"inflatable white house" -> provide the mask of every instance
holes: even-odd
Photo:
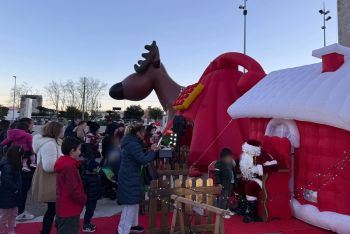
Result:
[[[350,233],[350,83],[350,48],[336,44],[313,51],[313,56],[322,59],[322,63],[315,64],[292,68],[271,72],[250,90],[229,107],[228,112],[233,119],[249,118],[251,122],[250,127],[250,137],[259,140],[265,135],[274,135],[280,137],[287,137],[294,148],[291,156],[294,163],[291,184],[291,191],[292,195],[291,206],[295,217],[313,225],[339,233]]]

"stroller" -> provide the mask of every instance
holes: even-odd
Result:
[[[120,149],[117,149],[110,151],[107,155],[106,154],[101,162],[101,177],[103,193],[103,196],[112,200],[115,200],[117,196],[118,180],[118,175],[120,164],[121,159],[120,156]]]

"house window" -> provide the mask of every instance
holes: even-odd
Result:
[[[281,138],[285,138],[289,139],[290,142],[292,147],[291,148],[291,176],[290,183],[289,188],[290,186],[290,190],[294,195],[294,150],[295,148],[299,148],[300,144],[300,137],[298,128],[295,122],[296,121],[291,120],[279,119],[271,119],[266,128],[265,135],[268,136],[276,136]]]
[[[283,138],[283,137],[288,138],[291,143],[293,149],[294,148],[299,148],[300,144],[300,137],[298,128],[295,122],[296,121],[291,120],[279,119],[271,119],[266,128],[265,135],[268,136],[277,136]]]

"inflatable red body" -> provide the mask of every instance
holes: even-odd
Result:
[[[207,171],[208,165],[213,161],[218,159],[220,150],[225,147],[230,147],[238,158],[241,151],[241,146],[244,141],[248,139],[249,121],[248,119],[231,120],[227,112],[227,108],[266,75],[261,66],[253,59],[248,56],[238,53],[225,53],[214,60],[205,71],[199,81],[204,87],[203,91],[195,100],[187,110],[177,112],[177,115],[183,115],[187,121],[193,122],[193,130],[190,148],[190,153],[189,164],[198,168],[202,171]],[[237,69],[240,65],[246,69],[246,73],[243,73]]]

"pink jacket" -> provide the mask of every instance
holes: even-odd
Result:
[[[7,139],[3,140],[0,144],[0,146],[9,145],[11,144],[20,146],[25,150],[23,151],[28,151],[32,152],[32,135],[23,130],[17,129],[11,129],[13,130],[9,130],[7,134]]]

